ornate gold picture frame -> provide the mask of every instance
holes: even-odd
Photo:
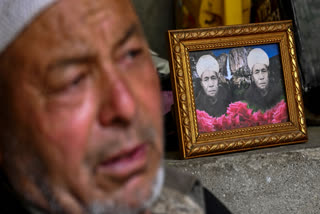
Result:
[[[291,21],[280,21],[267,23],[182,30],[173,30],[168,32],[171,57],[171,77],[173,89],[175,116],[177,123],[181,156],[185,159],[211,155],[295,143],[307,142],[307,132],[304,115],[304,110]]]

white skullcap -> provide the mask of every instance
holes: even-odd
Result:
[[[30,24],[37,15],[52,4],[58,0],[0,0],[0,54],[8,47],[10,43],[14,41],[17,37],[24,29],[28,25]]]
[[[201,78],[201,75],[206,71],[210,71],[219,72],[219,65],[217,61],[213,56],[209,55],[204,55],[200,57],[196,65],[196,70],[199,77]]]
[[[252,67],[256,64],[263,64],[267,66],[269,66],[269,58],[265,51],[263,49],[259,48],[253,48],[248,55],[247,59],[248,63],[249,69],[252,70]]]

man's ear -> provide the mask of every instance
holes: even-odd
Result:
[[[202,88],[204,87],[202,81],[202,79],[199,80],[201,81],[199,81]]]

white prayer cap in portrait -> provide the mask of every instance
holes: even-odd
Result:
[[[269,58],[265,51],[263,49],[259,48],[253,48],[248,55],[247,59],[248,63],[249,69],[252,70],[252,67],[256,64],[263,64],[267,66],[269,66]]]
[[[217,61],[213,56],[209,55],[204,55],[200,57],[196,65],[196,70],[199,77],[201,78],[203,72],[208,71],[213,71],[218,73],[219,71],[219,65]]]
[[[0,0],[0,54],[10,45],[25,28],[27,26],[32,22],[34,18],[53,3],[58,0]]]

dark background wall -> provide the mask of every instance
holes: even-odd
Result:
[[[320,88],[320,44],[319,40],[320,30],[319,24],[320,24],[320,0],[281,0],[279,1],[271,1],[276,3],[280,9],[280,14],[282,19],[293,19],[295,24],[297,52],[299,59],[299,63],[301,70],[303,87],[306,92],[314,88]],[[168,54],[167,31],[170,29],[175,29],[175,0],[132,0],[142,23],[148,41],[152,50],[160,54],[161,57],[168,59]],[[268,0],[252,0],[252,4],[254,5],[258,2],[272,2]]]
[[[158,53],[162,58],[168,58],[167,30],[175,28],[174,19],[174,0],[132,0],[136,8],[136,10],[139,16],[143,26],[147,39],[152,50]]]
[[[319,40],[320,30],[320,0],[292,0],[294,9],[294,17],[298,31],[298,37],[299,41],[297,41],[298,56],[300,62],[300,66],[304,75],[305,90],[307,91],[312,88],[316,87],[320,87],[320,44]]]

